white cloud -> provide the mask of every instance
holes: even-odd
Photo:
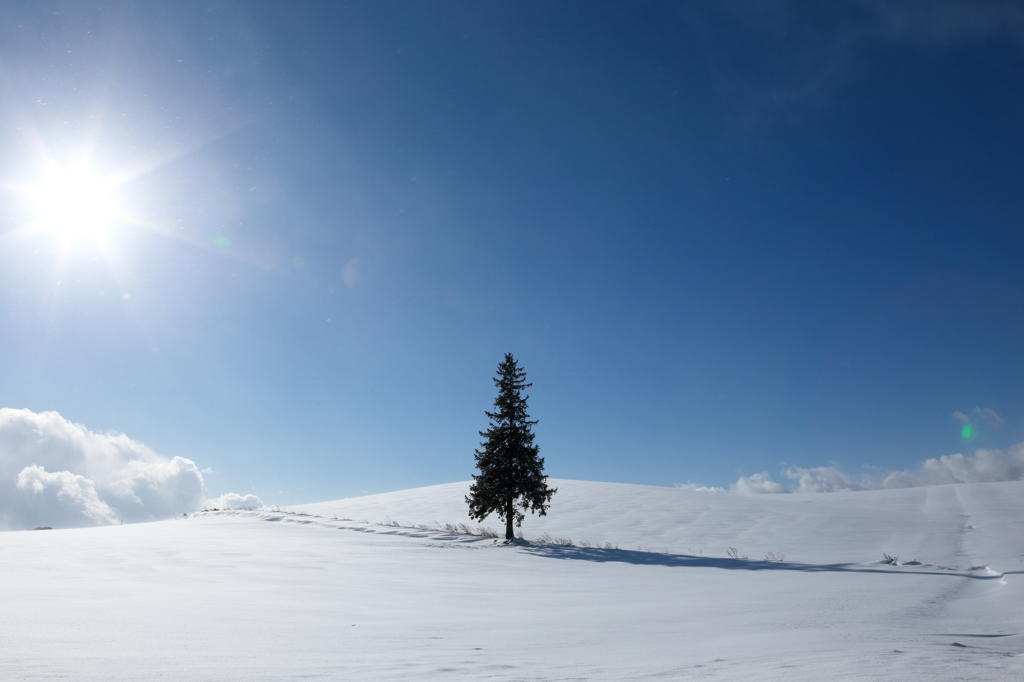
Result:
[[[56,412],[36,413],[26,409],[0,408],[0,530],[22,529],[40,526],[71,527],[163,519],[202,508],[205,500],[203,476],[193,461],[182,457],[164,458],[144,444],[117,432],[97,433],[65,419]]]
[[[683,490],[703,492],[727,492],[726,489],[718,487],[711,487],[688,482],[684,484],[675,483],[672,487]]]
[[[798,481],[798,488],[796,492],[804,493],[813,492],[830,492],[871,489],[876,487],[868,477],[857,480],[847,474],[834,464],[812,468],[790,467],[784,471],[784,475],[791,480]]]
[[[771,479],[767,472],[739,478],[731,487],[732,492],[744,494],[796,492],[810,493],[900,488],[959,483],[1014,481],[1024,480],[1024,441],[1011,447],[1006,451],[994,449],[977,449],[972,455],[956,454],[927,459],[915,468],[876,476],[864,474],[857,478],[844,472],[835,464],[811,468],[789,467],[782,472],[786,477],[797,482],[797,489],[790,491]]]
[[[972,423],[976,424],[981,423],[997,427],[1001,426],[1005,421],[996,411],[989,408],[974,408],[969,415],[959,411],[955,411],[952,416],[953,420],[966,424]]]
[[[205,504],[205,508],[212,509],[247,509],[263,507],[264,505],[260,498],[253,494],[242,495],[235,493],[228,493],[219,497],[206,500]]]
[[[31,490],[33,505],[39,511],[58,510],[57,516],[46,516],[45,522],[57,525],[79,525],[73,522],[83,516],[97,524],[111,524],[117,520],[113,511],[99,496],[92,481],[82,476],[66,471],[49,473],[42,467],[33,465],[26,467],[18,474],[16,487],[21,490]],[[62,517],[64,522],[53,520]]]
[[[988,482],[1024,480],[1024,443],[1018,443],[1006,451],[990,449],[977,449],[973,455],[967,456],[959,453],[925,460],[917,469],[891,473],[882,482],[882,487],[889,488],[908,487],[954,483]]]
[[[780,484],[771,480],[767,471],[749,476],[741,476],[731,487],[732,492],[739,494],[771,494],[786,493],[790,492]]]

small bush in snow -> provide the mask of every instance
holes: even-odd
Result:
[[[785,562],[785,557],[784,553],[780,552],[772,552],[770,551],[766,553],[764,560],[770,562]]]
[[[894,565],[897,565],[899,562],[899,556],[893,556],[883,553],[883,563]]]
[[[735,547],[729,547],[727,552],[727,556],[732,559],[737,560],[747,560],[749,556],[745,555],[740,555],[738,551]]]
[[[561,546],[574,546],[573,540],[566,538],[557,538],[554,543]]]

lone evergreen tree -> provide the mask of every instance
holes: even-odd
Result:
[[[547,477],[543,474],[544,459],[538,456],[539,448],[534,443],[532,427],[537,421],[531,421],[526,411],[528,396],[523,396],[522,391],[533,384],[525,382],[526,373],[517,363],[512,354],[506,353],[494,380],[499,392],[494,404],[495,412],[485,412],[491,422],[488,430],[479,433],[486,439],[481,445],[483,450],[475,450],[476,467],[481,471],[474,478],[469,494],[465,499],[470,508],[470,518],[481,521],[494,511],[506,523],[506,540],[514,539],[513,524],[521,526],[525,511],[530,510],[544,516],[556,489],[547,487]]]

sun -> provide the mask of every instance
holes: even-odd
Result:
[[[85,167],[71,169],[52,169],[42,184],[31,189],[28,193],[38,212],[36,218],[38,225],[55,231],[66,238],[87,237],[97,238],[110,223],[118,217],[119,212],[111,196],[114,184]]]

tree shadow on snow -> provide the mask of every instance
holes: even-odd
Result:
[[[881,564],[877,567],[848,563],[826,564],[806,564],[802,563],[707,557],[642,551],[531,544],[522,546],[522,551],[535,556],[552,559],[588,561],[601,563],[616,562],[638,565],[664,566],[675,568],[716,568],[728,570],[763,571],[792,571],[812,573],[822,572],[869,573],[893,575],[933,575],[984,580],[998,579],[1009,574],[1024,573],[1024,571],[1008,571],[1004,573],[977,574],[950,569],[930,570],[936,567],[897,567]]]

